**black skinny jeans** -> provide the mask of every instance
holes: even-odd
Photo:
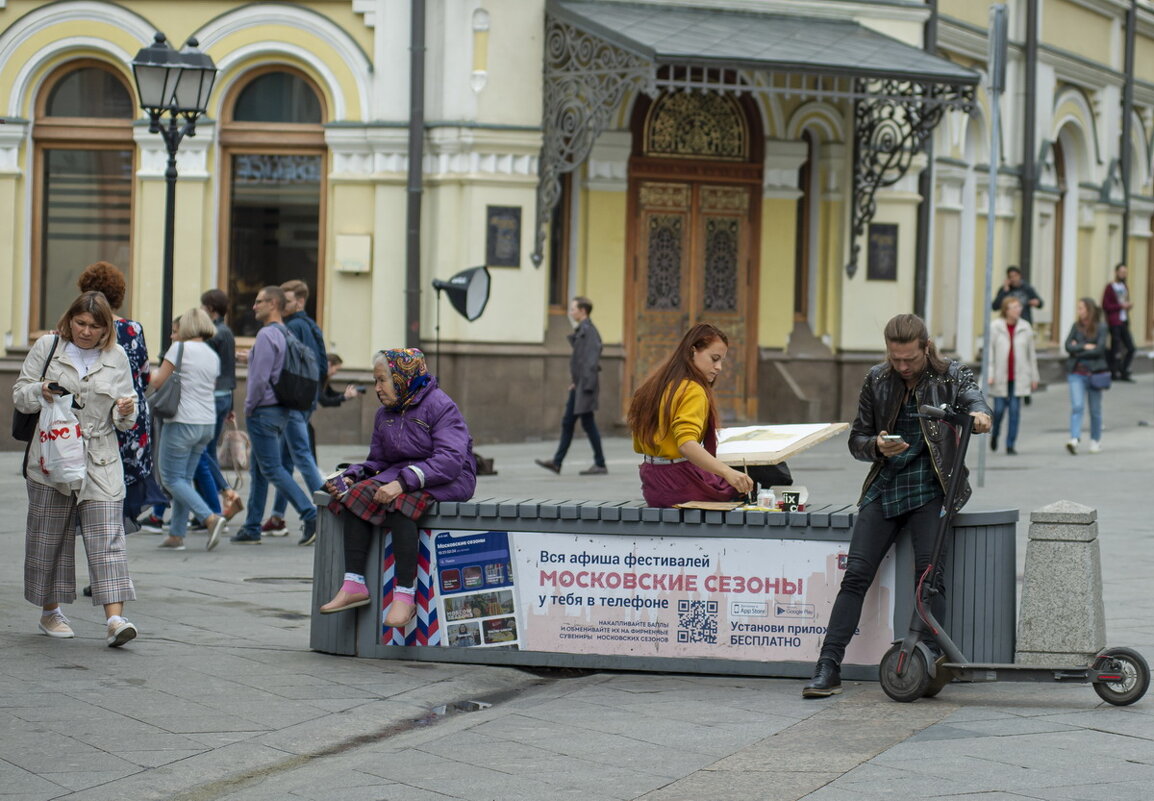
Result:
[[[576,422],[580,421],[592,448],[594,457],[594,465],[605,468],[605,460],[602,448],[601,438],[592,411],[580,414],[575,414],[575,388],[569,391],[566,407],[562,419],[562,431],[561,438],[553,459],[555,464],[561,465],[570,447],[575,430]]]
[[[1107,358],[1111,373],[1117,378],[1130,377],[1131,364],[1135,354],[1135,347],[1127,320],[1117,325],[1109,326],[1110,340]]]
[[[414,585],[416,578],[419,535],[416,521],[399,512],[389,512],[385,516],[381,529],[390,529],[393,536],[393,551],[395,563],[396,586],[408,587]],[[344,524],[344,547],[345,571],[365,576],[369,548],[375,531],[373,525],[347,512],[342,516]]]
[[[845,575],[831,612],[826,636],[821,650],[820,659],[830,659],[840,666],[846,649],[859,623],[864,597],[873,582],[880,563],[904,528],[912,535],[915,557],[915,581],[929,563],[935,541],[943,498],[939,497],[918,508],[891,519],[884,518],[880,501],[871,502],[859,511],[851,538]],[[940,592],[935,598],[932,611],[940,621],[945,598]],[[941,564],[934,579],[940,585]]]

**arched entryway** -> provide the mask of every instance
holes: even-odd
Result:
[[[321,232],[323,228],[327,153],[322,125],[327,118],[322,94],[313,82],[301,72],[279,64],[255,70],[233,88],[225,102],[221,131],[225,196],[222,205],[226,235],[222,240],[222,262],[227,266],[223,282],[232,305],[229,318],[237,335],[252,336],[259,330],[250,306],[261,287],[301,279],[311,288],[307,311],[320,321],[322,263]]]
[[[753,104],[728,94],[675,92],[661,95],[655,101],[640,100],[633,116],[634,149],[630,162],[625,327],[627,349],[625,405],[635,389],[677,343],[688,327],[698,322],[711,322],[726,332],[730,345],[727,368],[717,387],[718,407],[725,422],[748,421],[757,415],[757,272],[762,166],[762,136]]]

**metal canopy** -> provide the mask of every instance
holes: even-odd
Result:
[[[846,268],[851,278],[857,270],[858,240],[874,213],[876,189],[896,183],[905,173],[947,108],[971,109],[979,74],[852,22],[736,11],[587,0],[547,0],[544,63],[543,141],[539,164],[534,265],[542,262],[548,222],[561,193],[560,175],[580,167],[623,100],[636,91],[655,97],[664,91],[698,91],[855,100],[854,183],[850,261]]]
[[[980,76],[968,69],[850,21],[710,9],[596,2],[557,2],[549,5],[549,13],[560,20],[571,22],[607,41],[657,64],[699,65],[860,77],[892,78],[908,81],[932,81],[963,85],[977,85]]]

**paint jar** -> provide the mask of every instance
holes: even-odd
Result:
[[[770,509],[776,508],[776,497],[774,491],[770,488],[760,488],[757,497],[757,506]]]

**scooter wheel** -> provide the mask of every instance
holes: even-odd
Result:
[[[924,696],[929,688],[931,681],[921,650],[915,648],[910,654],[903,674],[899,675],[897,670],[901,652],[901,643],[892,646],[883,657],[879,666],[879,678],[884,692],[893,700],[904,703],[912,702]]]
[[[1094,689],[1101,699],[1115,706],[1123,706],[1133,704],[1144,696],[1150,684],[1150,669],[1144,657],[1133,649],[1122,647],[1106,649],[1097,657],[1093,666],[1097,670],[1116,670],[1124,677],[1118,682],[1110,682],[1094,683]]]

